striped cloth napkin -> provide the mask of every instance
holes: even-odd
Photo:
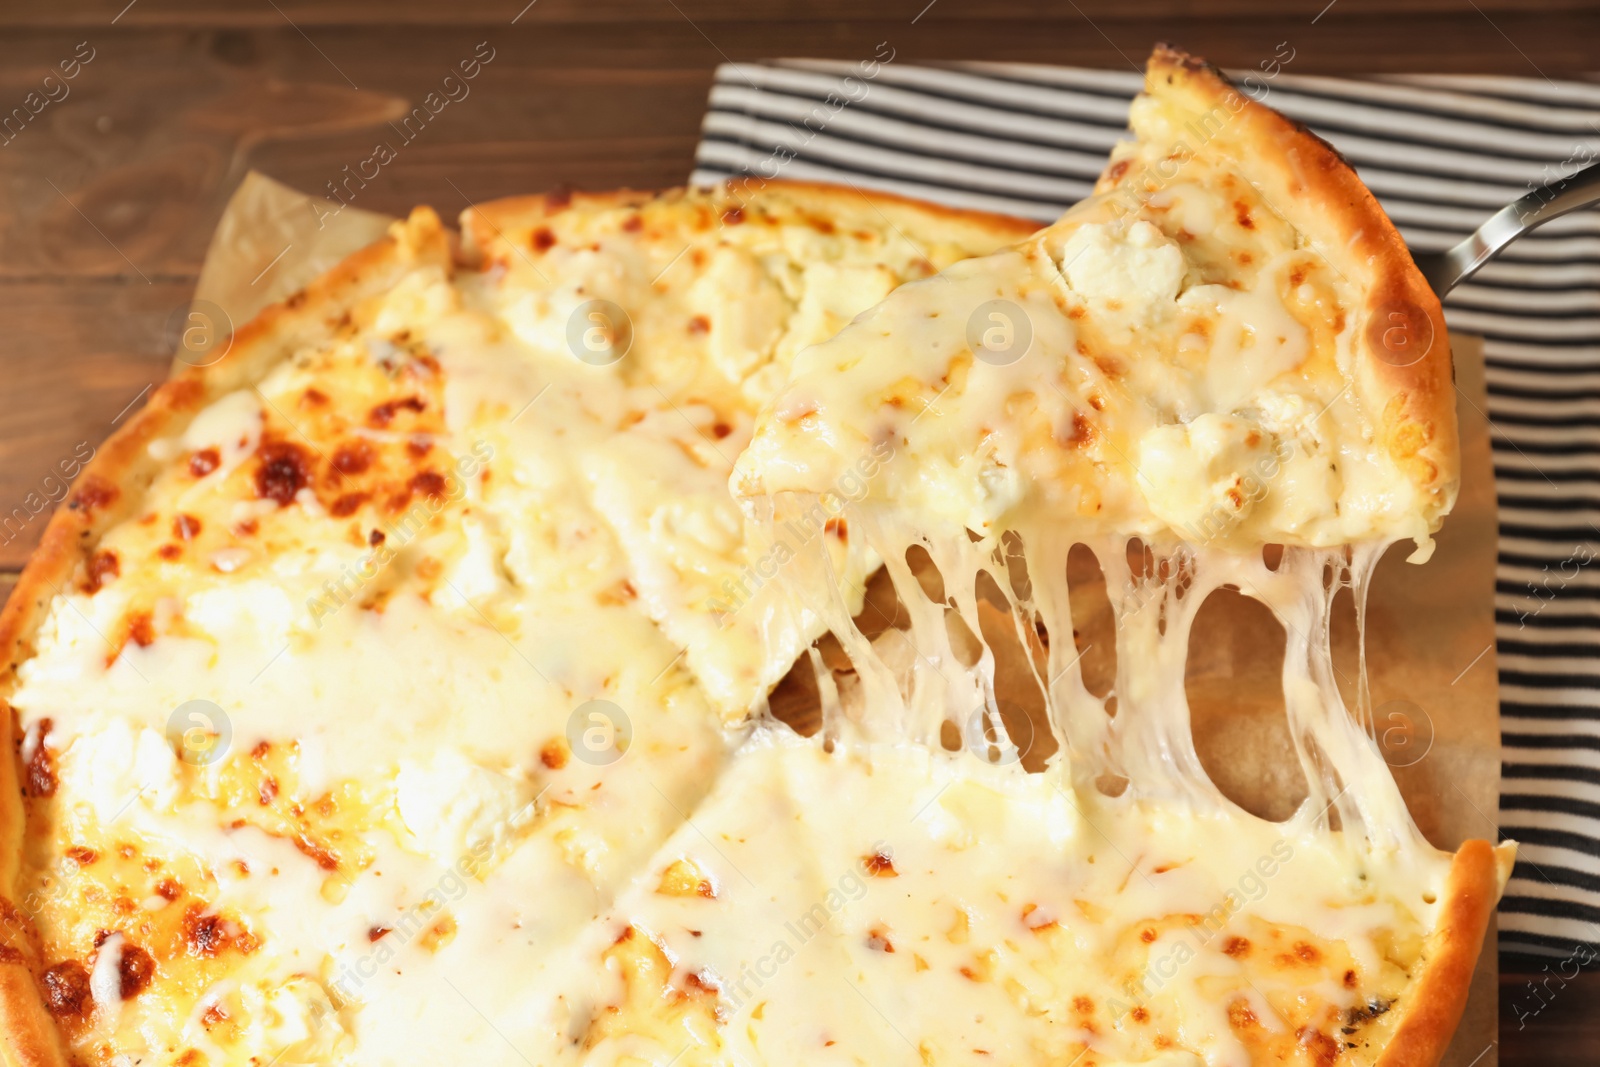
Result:
[[[1485,337],[1493,456],[1500,515],[1496,615],[1503,719],[1502,834],[1522,842],[1523,852],[1501,908],[1501,951],[1563,956],[1600,943],[1600,211],[1584,211],[1547,224],[1453,293],[1445,306],[1451,328]],[[851,183],[956,205],[1049,220],[1089,192],[1110,148],[1123,135],[1128,103],[1142,84],[1138,73],[1009,64],[963,64],[932,69],[897,63],[887,46],[863,62],[792,60],[724,65],[717,72],[692,181],[703,184],[744,174]],[[1294,50],[1285,46],[1242,81],[1248,92],[1313,128],[1346,154],[1416,250],[1445,249],[1529,187],[1600,159],[1600,85],[1507,77],[1397,76],[1358,80],[1290,75]]]

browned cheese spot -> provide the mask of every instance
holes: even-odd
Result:
[[[192,476],[199,479],[215,471],[220,464],[220,457],[218,451],[214,448],[206,448],[192,454],[188,463],[188,468]]]
[[[867,873],[875,877],[888,878],[898,877],[898,873],[895,869],[890,855],[879,849],[864,857],[863,862]]]
[[[364,473],[371,465],[374,459],[373,449],[367,441],[358,440],[339,446],[332,458],[332,466],[338,475],[354,475]]]
[[[120,997],[125,1001],[137,996],[147,988],[153,979],[155,971],[155,962],[151,955],[141,947],[126,942],[122,945],[118,968]]]
[[[120,577],[120,563],[117,554],[111,550],[102,550],[93,554],[86,563],[87,578],[84,587],[84,591],[92,594],[100,589],[108,579]]]
[[[39,740],[25,768],[25,794],[30,797],[49,797],[54,795],[57,785],[54,767],[54,754],[43,741],[53,729],[53,722],[49,717],[39,720],[37,727]]]
[[[408,483],[408,488],[429,498],[444,498],[449,484],[444,476],[435,471],[427,470],[418,473],[411,478]]]
[[[50,1013],[59,1018],[84,1016],[92,1003],[89,975],[83,964],[75,960],[65,960],[48,968],[40,978],[46,1006]]]
[[[388,426],[400,410],[409,410],[416,413],[422,412],[426,406],[423,400],[414,396],[387,401],[373,407],[368,414],[368,423],[379,428]]]
[[[70,510],[81,510],[87,515],[114,502],[120,494],[120,490],[114,484],[94,474],[87,474],[69,499],[68,506]]]
[[[273,500],[281,507],[291,503],[299,491],[309,485],[311,480],[311,466],[305,450],[291,441],[264,442],[259,451],[260,462],[255,475],[256,492],[259,498]]]
[[[1296,1032],[1297,1043],[1307,1052],[1312,1062],[1320,1067],[1326,1067],[1336,1062],[1342,1050],[1340,1044],[1328,1034],[1310,1027],[1299,1027]]]

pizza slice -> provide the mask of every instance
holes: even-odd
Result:
[[[881,194],[824,186],[745,179],[718,188],[661,194],[579,194],[515,199],[477,206],[462,216],[467,256],[485,267],[495,308],[518,338],[556,364],[586,373],[581,405],[593,413],[592,434],[571,446],[570,457],[588,479],[593,505],[606,518],[628,558],[631,585],[715,705],[733,722],[755,708],[822,628],[814,613],[775,591],[776,572],[796,546],[749,548],[743,515],[726,489],[734,460],[748,442],[755,414],[784,379],[795,352],[826,339],[902,283],[1003,246],[1036,228],[1025,220],[954,211]],[[878,563],[867,554],[848,552],[848,527],[838,522],[823,532],[849,602],[859,611],[863,584]],[[543,400],[527,418],[560,417]]]
[[[1504,877],[1511,853],[1472,841],[1456,855],[1354,854],[1330,847],[1313,819],[1281,823],[1073,793],[1051,778],[903,745],[824,747],[819,741],[769,735],[743,749],[688,827],[671,838],[614,907],[575,942],[548,1024],[547,1063],[672,1062],[695,1066],[747,1063],[1020,1064],[1398,1064],[1436,1061],[1495,897],[1481,889]]]
[[[1026,224],[816,188],[733,190],[534,201],[469,211],[465,251],[427,210],[232,337],[220,362],[179,372],[84,476],[10,603],[2,628],[10,663],[1,692],[15,718],[23,805],[12,808],[11,922],[0,967],[0,1029],[39,1062],[112,1062],[121,1055],[196,1062],[383,1062],[468,1055],[491,1062],[528,1038],[540,970],[695,806],[731,745],[721,719],[743,719],[821,625],[779,606],[715,610],[701,586],[751,567],[727,478],[760,396],[794,347],[821,337],[900,280],[1019,236]],[[628,360],[596,359],[586,346],[597,325],[566,306],[603,278],[625,279],[639,342]],[[774,292],[759,338],[745,341],[762,300],[729,297],[728,257]]]
[[[1024,242],[903,287],[831,341],[798,355],[791,376],[764,413],[733,480],[740,496],[823,492],[864,459],[882,457],[867,494],[942,530],[984,534],[1040,516],[1161,543],[1328,546],[1380,539],[1413,539],[1423,546],[1455,499],[1457,470],[1449,349],[1440,308],[1376,201],[1329,145],[1233,89],[1214,71],[1172,51],[1158,50],[1131,116],[1133,139],[1117,147],[1094,195]]]

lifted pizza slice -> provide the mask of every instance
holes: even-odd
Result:
[[[1456,497],[1457,457],[1450,355],[1440,306],[1372,196],[1330,146],[1229,86],[1215,71],[1173,51],[1157,50],[1131,116],[1132,140],[1118,147],[1094,194],[1044,230],[1009,248],[903,287],[832,340],[797,355],[791,376],[761,418],[733,479],[740,496],[822,492],[864,458],[891,454],[870,483],[870,496],[945,532],[964,528],[983,535],[1033,516],[1161,543],[1330,546],[1369,540],[1413,539],[1423,548]]]

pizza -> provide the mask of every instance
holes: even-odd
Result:
[[[1451,855],[1428,846],[1325,666],[1330,601],[1394,540],[1414,540],[1419,560],[1455,497],[1455,435],[1443,319],[1386,218],[1332,150],[1182,55],[1161,49],[1097,195],[1049,228],[846,189],[748,180],[709,190],[530,197],[469,208],[456,237],[427,209],[239,331],[215,364],[179,371],[83,472],[0,619],[14,759],[1,772],[0,1037],[10,1059],[29,1064],[767,1063],[1435,1063],[1447,1044],[1513,850],[1470,841]],[[1287,823],[1254,818],[1216,792],[1194,755],[1181,681],[1191,622],[1208,592],[1226,583],[1264,600],[1291,632],[1284,685],[1308,796]],[[1093,548],[1115,591],[1117,669],[1112,697],[1090,692],[1076,663],[1064,559],[1076,543]],[[997,705],[996,625],[1023,651],[1004,673],[1035,682],[1054,756],[1026,770]],[[804,738],[766,712],[767,694],[799,661],[814,666],[824,728]],[[883,567],[900,603],[887,630],[862,617],[868,578]]]
[[[754,1063],[1299,1064],[1435,1062],[1448,1040],[1489,910],[1499,861],[1486,842],[1470,843],[1453,862],[1421,862],[1404,851],[1347,852],[1322,840],[1306,819],[1280,824],[1165,801],[1121,802],[1002,765],[958,760],[922,746],[843,742],[830,753],[812,741],[774,735],[743,751],[693,818],[578,943],[547,1027],[570,1043],[567,1063]]]

